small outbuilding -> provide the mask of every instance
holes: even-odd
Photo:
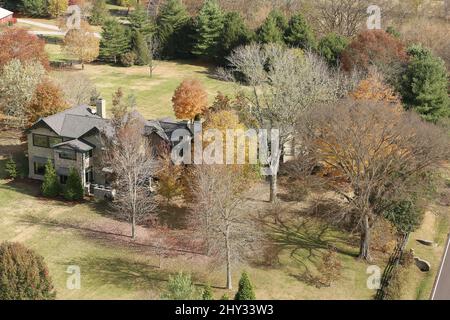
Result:
[[[14,13],[10,11],[0,7],[0,26],[1,24],[14,23],[15,21],[15,20],[13,16]]]

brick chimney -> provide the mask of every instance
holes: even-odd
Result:
[[[96,103],[96,112],[100,117],[105,119],[106,117],[106,101],[104,99],[100,98],[99,98]]]

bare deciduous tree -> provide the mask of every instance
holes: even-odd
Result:
[[[124,115],[122,124],[116,124],[112,134],[104,134],[103,141],[105,148],[103,155],[102,163],[111,170],[114,176],[113,186],[115,193],[113,204],[119,214],[127,218],[131,224],[131,237],[136,240],[136,223],[146,218],[153,214],[156,204],[150,189],[151,178],[156,175],[157,167],[157,162],[154,158],[149,141],[144,135],[144,121],[137,112],[132,111]]]
[[[299,56],[298,51],[274,44],[264,46],[256,44],[236,48],[228,59],[230,63],[230,67],[236,82],[244,78],[246,83],[251,89],[248,94],[243,94],[246,98],[242,111],[249,113],[253,123],[248,123],[247,126],[251,128],[257,126],[268,129],[275,128],[279,130],[280,146],[291,140],[298,116],[317,103],[333,101],[344,95],[348,88],[348,79],[341,74],[330,71],[325,62],[314,54],[307,52],[304,57]],[[277,185],[277,172],[271,176],[270,200],[275,202]],[[277,153],[272,152],[271,156],[280,159],[282,153],[280,149]]]
[[[234,263],[247,257],[250,252],[255,253],[258,247],[260,236],[255,221],[248,210],[244,206],[245,193],[242,182],[242,172],[234,167],[223,165],[198,165],[193,170],[193,188],[195,200],[195,221],[201,220],[199,226],[207,243],[208,254],[214,256],[226,266],[227,279],[226,284],[227,289],[232,289],[232,267]]]
[[[147,37],[148,58],[148,63],[150,75],[151,78],[153,76],[153,72],[157,66],[156,62],[155,60],[159,58],[159,55],[161,47],[160,41],[156,35],[152,34]]]
[[[449,147],[447,137],[438,127],[424,122],[416,115],[380,102],[356,101],[345,100],[336,104],[320,106],[309,112],[302,124],[298,126],[299,136],[306,155],[316,159],[318,175],[326,181],[328,186],[346,201],[349,211],[356,219],[360,235],[360,258],[370,261],[370,249],[371,229],[374,221],[395,201],[402,200],[427,181],[423,177],[449,156]],[[301,155],[298,160],[302,161]]]
[[[366,23],[368,15],[367,10],[370,5],[376,5],[380,7],[381,11],[381,26],[384,30],[393,20],[402,21],[406,16],[410,14],[409,7],[412,6],[405,1],[377,0],[367,1],[369,0],[315,0],[313,1],[306,1],[303,3],[309,20],[318,32],[324,35],[333,32],[347,37],[351,37],[355,35],[359,32],[366,29]]]
[[[53,74],[52,77],[59,86],[64,93],[65,99],[70,106],[76,106],[85,104],[88,105],[99,97],[99,94],[94,84],[90,81],[89,77],[79,72],[59,72]]]

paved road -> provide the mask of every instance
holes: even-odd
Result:
[[[431,300],[450,300],[450,236],[449,234],[444,252],[444,253],[440,268],[437,275],[434,286],[431,296]]]

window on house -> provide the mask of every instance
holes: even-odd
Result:
[[[47,148],[51,147],[59,143],[63,142],[63,139],[59,137],[53,137],[44,135],[34,134],[33,135],[33,145],[35,146]]]
[[[64,175],[60,175],[59,177],[61,185],[62,184],[66,184],[67,182],[68,176]]]
[[[63,142],[63,139],[59,137],[48,137],[49,139],[49,146],[52,147],[55,145]]]
[[[48,148],[49,146],[49,144],[48,137],[44,135],[33,134],[33,144],[34,146]]]
[[[34,162],[34,173],[37,175],[43,175],[41,176],[45,175],[45,164]]]
[[[59,152],[59,158],[63,159],[72,160],[76,160],[76,152],[72,150],[64,150]]]
[[[85,177],[86,183],[89,182],[94,182],[93,170],[92,168],[88,168],[87,170],[86,168]]]
[[[86,152],[86,158],[91,158],[93,155],[93,150],[88,150],[90,151]]]

